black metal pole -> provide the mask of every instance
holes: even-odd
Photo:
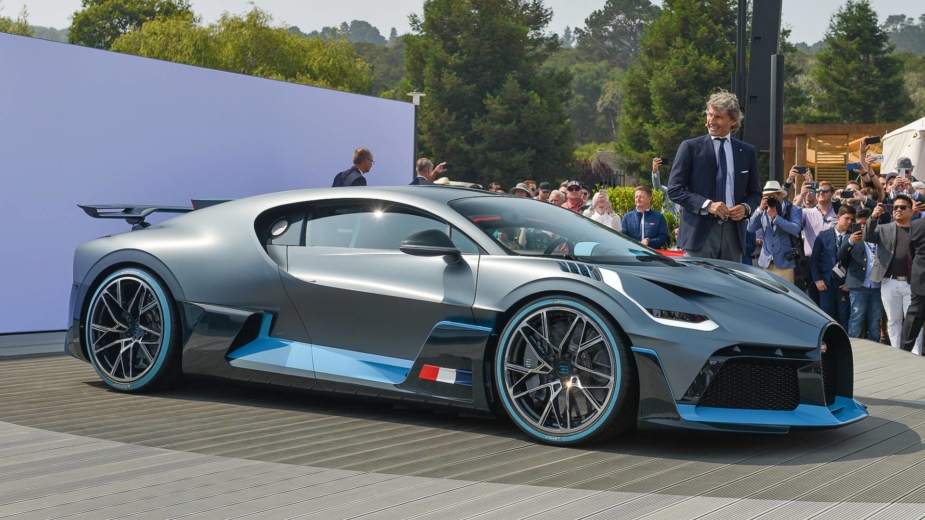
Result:
[[[738,15],[737,28],[736,51],[736,65],[733,90],[739,101],[740,108],[744,110],[746,94],[745,71],[746,47],[748,45],[747,34],[747,0],[738,0]]]
[[[773,54],[771,58],[771,87],[770,132],[770,166],[769,179],[781,182],[783,178],[783,141],[784,97],[784,54]]]
[[[419,107],[416,102],[414,105],[414,125],[413,132],[414,130],[413,143],[412,180],[413,182],[416,178],[417,174],[416,169],[416,164],[418,156],[418,113]]]

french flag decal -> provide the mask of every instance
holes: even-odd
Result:
[[[421,370],[419,377],[420,379],[464,386],[472,386],[472,371],[452,369],[428,365],[424,365]]]

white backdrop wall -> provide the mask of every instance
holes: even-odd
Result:
[[[78,244],[102,235],[128,230],[126,222],[97,220],[86,217],[76,204],[134,203],[189,206],[191,198],[236,198],[289,189],[329,186],[335,174],[351,166],[353,150],[364,145],[372,150],[376,164],[366,178],[371,186],[407,184],[413,179],[413,105],[405,103],[245,76],[0,33],[0,333],[65,329],[73,252]]]

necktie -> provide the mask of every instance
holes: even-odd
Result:
[[[837,236],[836,247],[838,250],[843,242],[844,234],[840,234]]]
[[[714,199],[716,201],[721,201],[727,204],[726,197],[726,188],[728,171],[727,160],[724,147],[726,140],[725,138],[720,138],[716,140],[719,142],[719,171],[716,180],[716,195]]]

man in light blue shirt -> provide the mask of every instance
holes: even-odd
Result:
[[[880,283],[872,281],[870,277],[877,254],[878,245],[863,241],[864,228],[872,213],[868,208],[863,208],[857,213],[854,231],[842,244],[838,252],[839,261],[848,265],[845,285],[849,289],[850,311],[848,335],[853,338],[860,338],[863,326],[867,324],[867,339],[878,343],[880,339],[880,321],[883,311]]]
[[[747,230],[754,233],[760,231],[763,240],[758,261],[760,267],[781,277],[789,282],[794,284],[795,276],[794,270],[797,266],[798,249],[802,244],[799,239],[802,228],[802,209],[792,205],[785,198],[786,192],[777,181],[772,180],[767,182],[763,190],[761,202],[758,208],[749,219]]]

